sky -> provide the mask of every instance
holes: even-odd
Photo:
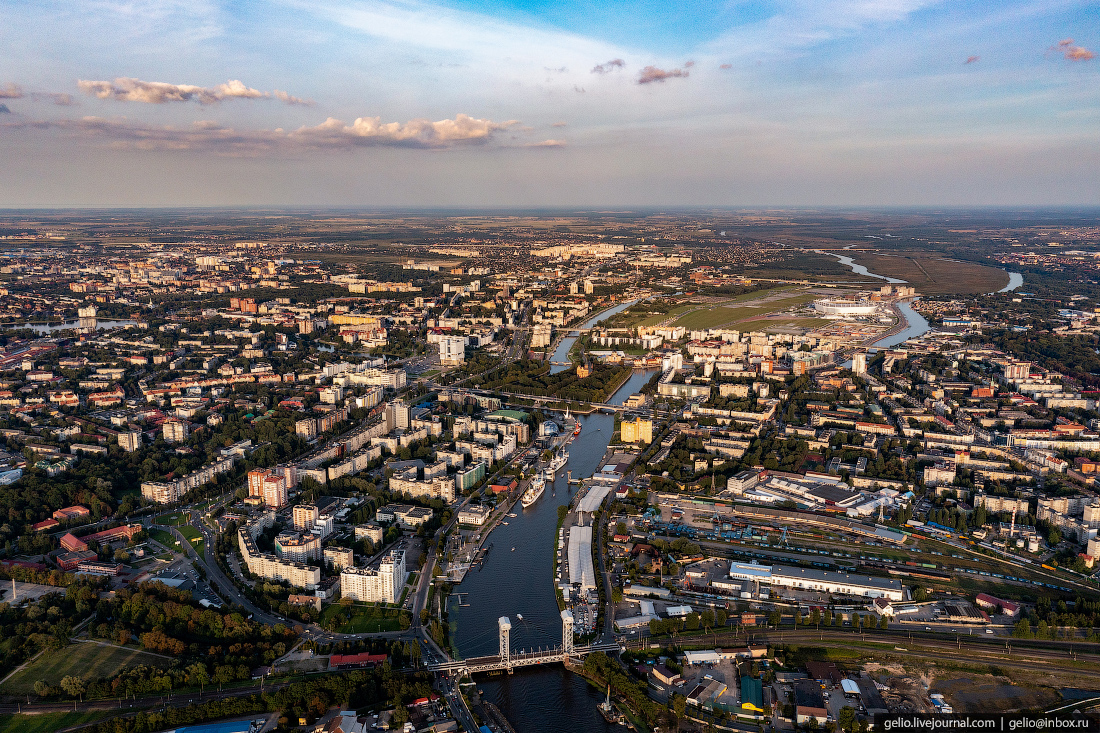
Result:
[[[634,0],[377,0],[125,0],[0,0],[0,207],[105,206],[619,207],[752,206],[983,206],[1100,205],[1100,3],[1065,0],[1020,2],[923,0]]]

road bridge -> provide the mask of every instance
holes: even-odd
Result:
[[[606,642],[583,646],[574,646],[573,641],[574,618],[570,610],[563,610],[561,614],[563,634],[563,642],[561,646],[542,650],[513,652],[510,648],[510,637],[511,623],[508,617],[498,618],[499,653],[495,655],[478,657],[462,660],[449,660],[429,665],[428,669],[435,672],[457,672],[461,674],[471,674],[481,672],[506,671],[510,674],[514,669],[531,666],[562,662],[583,657],[595,652],[617,652],[621,649],[616,642]]]

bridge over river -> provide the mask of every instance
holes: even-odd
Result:
[[[582,646],[574,646],[573,641],[574,619],[571,611],[565,610],[561,612],[563,638],[562,646],[543,650],[512,652],[510,648],[510,637],[511,623],[508,617],[498,618],[499,644],[499,654],[492,656],[477,657],[463,660],[450,660],[429,665],[428,670],[441,672],[474,673],[504,670],[510,674],[514,669],[567,661],[571,659],[578,659],[595,652],[617,652],[621,650],[617,643],[608,642]]]

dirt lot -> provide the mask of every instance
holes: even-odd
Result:
[[[1008,678],[989,675],[974,676],[936,680],[930,691],[943,693],[946,699],[958,713],[981,713],[1006,712],[1044,706],[1055,702],[1060,698],[1053,689],[1034,687],[1023,687],[1012,684]]]

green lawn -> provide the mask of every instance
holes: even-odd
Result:
[[[156,517],[154,521],[158,524],[177,527],[185,524],[189,521],[186,513],[182,512],[178,512],[174,513],[166,514]]]
[[[113,715],[113,712],[93,711],[85,712],[52,713],[32,715],[0,715],[0,733],[49,733],[73,726],[91,723]]]
[[[151,528],[149,532],[151,538],[170,549],[182,551],[182,546],[177,548],[176,542],[178,541],[172,533],[161,529]]]
[[[632,325],[637,326],[652,326],[657,325],[675,316],[682,314],[697,306],[689,303],[674,308],[667,313],[651,315]]]
[[[816,298],[813,294],[806,293],[789,297],[764,300],[763,295],[755,293],[756,298],[745,298],[744,296],[731,302],[741,302],[746,304],[739,307],[729,307],[728,304],[700,309],[680,317],[674,324],[689,329],[715,328],[730,325],[757,318],[810,302]],[[759,305],[759,307],[751,307],[747,304]]]
[[[178,531],[190,542],[192,546],[199,555],[203,557],[204,551],[204,543],[200,532],[191,525],[177,527]]]
[[[818,328],[827,325],[832,322],[828,319],[814,318],[797,318],[795,319],[771,319],[761,320],[753,323],[754,327],[758,325],[765,329],[783,327]]]
[[[352,605],[350,619],[335,630],[339,633],[366,633],[396,631],[406,628],[401,623],[396,609],[375,609],[372,604],[363,604],[357,603]],[[339,614],[348,615],[345,609],[338,603],[334,603],[325,608],[322,613],[320,622],[323,627],[328,628],[327,624],[334,615]]]
[[[123,669],[143,664],[149,666],[166,667],[172,660],[131,648],[121,648],[114,646],[103,646],[93,643],[75,643],[63,649],[44,653],[33,662],[6,681],[0,689],[5,694],[17,695],[33,693],[34,681],[43,680],[52,685],[57,685],[63,677],[70,675],[80,676],[86,679],[112,676]]]

